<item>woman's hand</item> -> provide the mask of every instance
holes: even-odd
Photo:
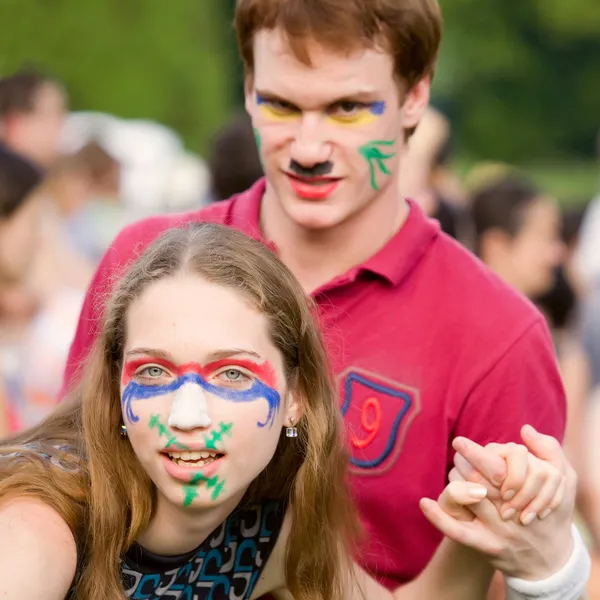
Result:
[[[509,576],[532,580],[545,579],[562,568],[570,557],[573,546],[571,530],[577,479],[557,440],[540,434],[530,427],[523,427],[522,436],[526,447],[513,444],[492,444],[485,448],[463,438],[458,440],[455,446],[459,454],[451,481],[437,501],[425,499],[421,500],[421,508],[430,522],[452,540],[472,548],[487,556],[491,565]]]

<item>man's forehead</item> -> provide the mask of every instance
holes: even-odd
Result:
[[[314,101],[325,101],[343,96],[364,95],[381,95],[394,86],[392,58],[382,50],[367,48],[358,48],[348,53],[336,52],[324,47],[313,41],[307,41],[307,47],[310,64],[305,64],[294,55],[283,34],[276,30],[270,31],[263,30],[257,33],[254,42],[254,83],[256,88],[293,100],[292,96],[297,96]]]

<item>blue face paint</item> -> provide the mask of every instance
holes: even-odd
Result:
[[[378,115],[378,116],[382,115],[385,111],[385,102],[381,101],[375,101],[377,102],[373,102],[370,106],[370,110],[374,115]]]
[[[195,383],[207,392],[230,402],[250,402],[264,398],[268,404],[268,413],[264,422],[258,422],[257,426],[261,428],[267,426],[272,427],[275,417],[279,410],[281,398],[278,392],[257,379],[248,390],[237,390],[208,383],[200,374],[189,371],[168,384],[152,386],[140,384],[132,380],[128,383],[123,392],[122,399],[122,404],[126,418],[131,423],[139,422],[139,416],[133,413],[132,401],[148,399],[174,392],[186,383]]]

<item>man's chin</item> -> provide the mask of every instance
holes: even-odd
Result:
[[[291,206],[287,205],[286,210],[289,219],[299,228],[309,231],[322,232],[336,227],[345,221],[347,215],[343,214],[339,209],[341,207],[326,203],[319,204],[309,203],[296,199]]]

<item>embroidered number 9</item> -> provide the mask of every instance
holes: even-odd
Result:
[[[353,434],[351,441],[356,448],[363,449],[371,443],[376,436],[381,426],[382,416],[382,409],[378,398],[374,397],[369,397],[364,403],[362,407],[360,420],[361,426],[368,435],[363,438],[359,438]]]

